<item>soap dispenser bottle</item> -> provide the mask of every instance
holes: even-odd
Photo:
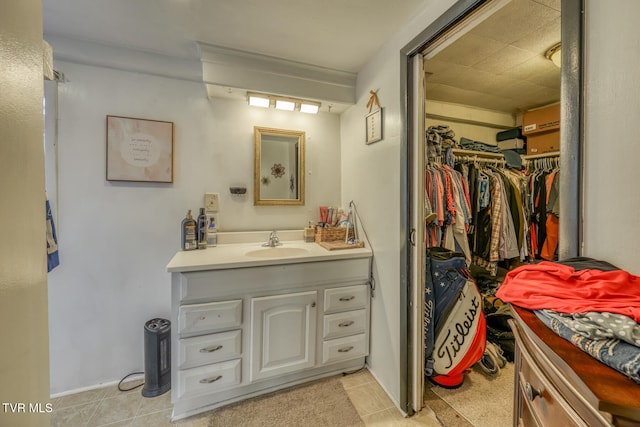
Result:
[[[197,243],[198,249],[206,249],[207,245],[208,218],[205,213],[205,209],[201,207],[197,221]]]
[[[197,236],[196,231],[197,225],[191,214],[191,210],[188,210],[186,217],[183,219],[181,229],[181,244],[182,250],[186,250],[185,251],[197,249]]]
[[[211,215],[208,219],[207,243],[208,247],[213,247],[217,246],[217,232],[216,221],[215,216]]]

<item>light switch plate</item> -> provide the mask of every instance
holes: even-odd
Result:
[[[205,209],[206,211],[215,212],[219,211],[219,193],[205,193]]]

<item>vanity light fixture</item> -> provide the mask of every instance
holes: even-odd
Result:
[[[545,57],[551,61],[552,61],[555,66],[559,68],[561,68],[561,43],[559,42],[548,49],[545,53]]]
[[[270,100],[268,96],[267,95],[263,95],[252,93],[248,93],[248,101],[250,106],[255,106],[265,108],[269,108],[270,106]]]
[[[288,100],[276,98],[275,103],[275,108],[278,109],[288,111],[294,111],[296,103]]]
[[[314,103],[306,101],[302,101],[300,105],[300,112],[312,114],[317,114],[319,110],[320,107],[320,103]]]
[[[276,95],[272,95],[249,92],[247,94],[248,102],[250,106],[256,106],[266,108],[272,107],[278,109],[288,111],[298,111],[311,114],[317,114],[321,106],[320,102],[294,98],[285,97]]]

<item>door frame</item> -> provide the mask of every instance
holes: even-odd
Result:
[[[480,7],[487,4],[493,0],[459,0],[403,48],[400,53],[402,139],[401,144],[401,213],[400,234],[403,238],[401,243],[400,302],[400,408],[409,415],[421,409],[423,404],[423,383],[424,373],[422,361],[416,357],[423,345],[421,337],[422,325],[416,325],[416,319],[422,319],[423,303],[415,298],[424,293],[424,269],[416,264],[425,250],[423,239],[415,239],[415,232],[421,229],[417,224],[419,209],[412,205],[420,186],[416,185],[415,168],[420,162],[413,158],[421,152],[418,146],[422,141],[417,131],[420,127],[416,122],[415,111],[421,98],[416,85],[415,67],[412,61],[416,55],[420,55],[427,45],[452,28]],[[584,18],[584,0],[561,0],[561,27],[562,53],[561,84],[560,165],[562,172],[559,183],[561,195],[560,208],[563,213],[559,221],[559,257],[562,259],[582,255],[582,181],[583,102],[584,94],[583,84]],[[416,276],[421,283],[414,283]],[[415,246],[411,243],[414,237]]]

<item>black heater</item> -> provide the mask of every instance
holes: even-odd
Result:
[[[170,368],[171,362],[170,334],[171,332],[170,321],[165,319],[151,319],[145,323],[144,330],[145,375],[145,382],[141,393],[145,397],[154,397],[163,394],[171,388],[171,372]]]

